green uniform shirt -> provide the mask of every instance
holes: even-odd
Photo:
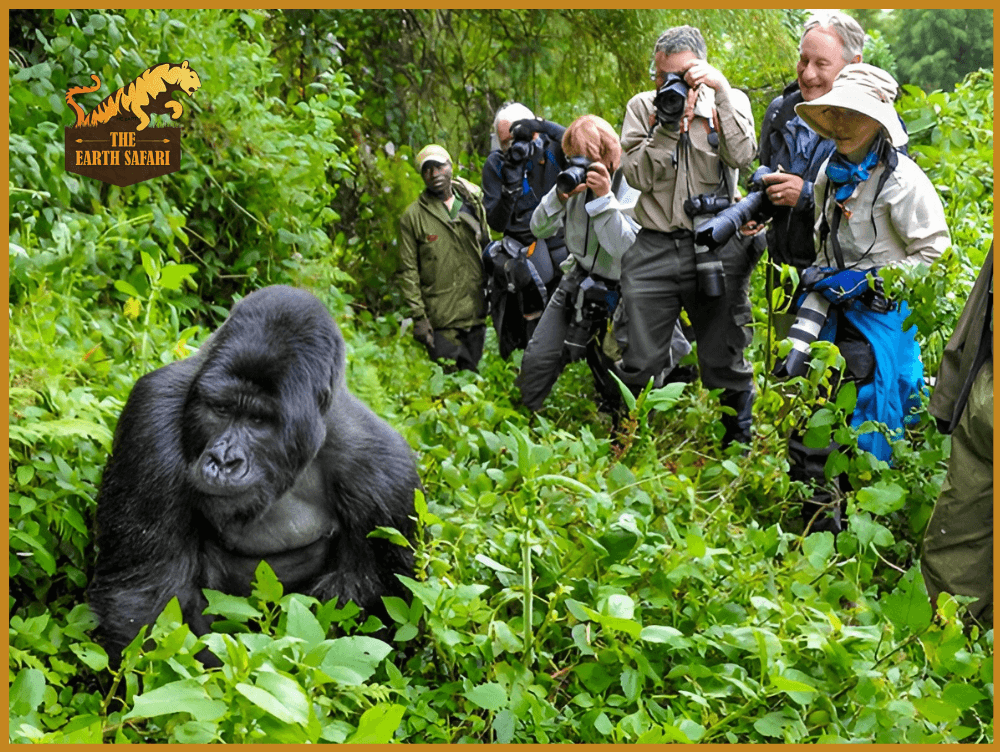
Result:
[[[433,328],[466,328],[484,323],[486,310],[483,288],[482,248],[489,239],[481,188],[457,176],[452,183],[455,200],[450,212],[443,201],[424,192],[404,212],[400,220],[400,279],[403,293],[415,322],[427,317]],[[471,212],[461,210],[464,204]]]

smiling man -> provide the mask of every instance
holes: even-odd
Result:
[[[476,370],[483,351],[485,335],[485,305],[481,251],[490,239],[480,188],[454,174],[450,155],[441,145],[430,144],[417,153],[416,162],[425,186],[424,192],[405,211],[400,220],[400,283],[414,322],[413,336],[426,347],[432,360],[453,359],[459,369]]]
[[[797,78],[768,106],[762,123],[759,162],[777,172],[764,178],[768,198],[775,207],[773,222],[767,232],[767,244],[772,261],[803,268],[810,265],[815,255],[813,240],[814,203],[813,187],[820,165],[835,151],[835,144],[809,129],[794,110],[796,104],[815,100],[830,91],[837,75],[847,64],[861,62],[865,33],[854,19],[838,11],[819,11],[806,21],[800,43],[800,57],[796,68]]]

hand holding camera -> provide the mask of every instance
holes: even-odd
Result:
[[[607,166],[599,162],[592,162],[584,156],[574,156],[567,160],[567,168],[556,177],[556,194],[561,202],[565,202],[569,196],[590,189],[596,197],[603,196],[610,192],[611,182],[611,176]]]
[[[804,181],[802,177],[790,173],[777,172],[763,176],[762,181],[765,186],[768,200],[775,206],[796,207],[803,188]]]

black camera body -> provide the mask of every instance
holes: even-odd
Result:
[[[511,129],[511,134],[513,141],[507,151],[506,158],[509,163],[515,165],[522,163],[527,160],[528,156],[530,155],[534,132],[528,122],[521,120],[512,124]]]
[[[688,217],[692,219],[698,216],[707,215],[715,215],[730,206],[732,202],[727,196],[721,196],[714,194],[699,194],[699,195],[687,198],[684,203],[683,208]]]
[[[751,190],[745,198],[728,208],[722,210],[711,219],[695,228],[695,243],[714,251],[729,241],[742,225],[751,220],[759,221],[770,218],[773,214],[774,206],[767,198],[762,178],[773,172],[768,166],[761,166],[753,174],[750,181]]]
[[[575,156],[567,160],[567,168],[558,174],[555,185],[558,192],[568,194],[578,186],[586,182],[587,174],[587,169],[592,163],[589,159],[583,156]]]
[[[564,346],[569,362],[574,362],[585,357],[587,344],[596,326],[608,316],[608,288],[602,281],[589,276],[582,281],[577,289],[568,327],[564,339]]]
[[[664,125],[677,125],[684,111],[688,94],[689,88],[682,75],[671,73],[666,78],[662,86],[658,89],[654,98],[654,104],[657,123]]]

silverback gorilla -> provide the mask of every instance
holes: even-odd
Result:
[[[89,588],[90,603],[99,620],[98,636],[114,662],[143,624],[151,623],[173,595],[178,598],[187,622],[198,635],[210,630],[202,587],[247,596],[256,566],[266,559],[288,591],[354,602],[367,612],[386,618],[381,595],[406,595],[395,574],[412,575],[412,553],[384,539],[366,537],[377,526],[390,526],[411,537],[414,489],[419,487],[413,454],[405,440],[346,389],[344,339],[324,305],[309,292],[277,286],[257,290],[235,305],[226,321],[193,356],[161,368],[138,379],[121,415],[98,499],[96,572]]]

